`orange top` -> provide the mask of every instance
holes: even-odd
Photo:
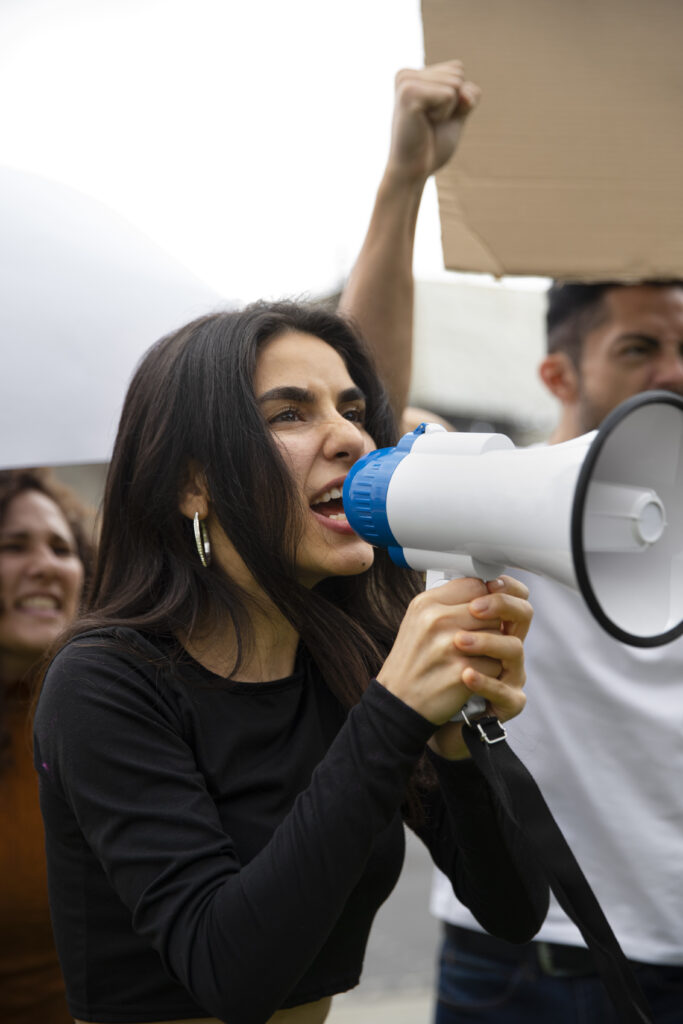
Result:
[[[14,689],[6,692],[1,713],[4,726],[11,735],[11,747],[2,752],[10,757],[0,765],[0,1020],[5,1024],[72,1024],[73,1019],[65,1003],[64,988],[52,936],[48,905],[43,828],[39,807],[37,777],[33,765],[28,715],[29,703],[27,694]]]

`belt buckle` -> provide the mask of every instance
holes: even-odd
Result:
[[[549,944],[542,941],[534,942],[539,966],[543,974],[549,976],[557,976],[557,972],[553,958],[552,950]]]
[[[590,955],[586,949],[586,963],[566,963],[562,966],[558,965],[554,952],[554,947],[552,943],[537,941],[532,944],[535,948],[538,964],[541,971],[545,976],[560,978],[582,977],[592,973],[588,960]],[[583,947],[577,947],[577,952]]]

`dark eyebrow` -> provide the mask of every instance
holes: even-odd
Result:
[[[366,397],[363,391],[358,386],[353,386],[340,393],[339,397],[339,401],[343,403],[355,401],[360,401],[365,402]]]
[[[627,332],[618,336],[617,343],[632,341],[638,341],[643,343],[652,348],[658,347],[661,344],[658,338],[637,332]]]
[[[281,386],[271,389],[257,398],[259,404],[275,400],[285,400],[312,405],[315,401],[315,395],[307,389],[291,386]],[[361,389],[355,385],[339,393],[338,400],[341,404],[353,401],[365,401],[365,396]]]
[[[31,540],[32,534],[26,530],[13,530],[0,527],[0,540],[7,540],[9,539],[14,540],[26,541]],[[52,531],[49,532],[48,539],[50,543],[58,542],[67,544],[71,547],[75,547],[72,541],[71,538],[63,534]]]
[[[258,397],[257,402],[262,403],[273,400],[285,400],[297,402],[305,404],[311,404],[314,400],[314,396],[309,390],[292,386],[280,386],[271,389]]]

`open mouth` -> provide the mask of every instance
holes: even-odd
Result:
[[[60,610],[60,603],[56,597],[49,595],[31,595],[17,601],[16,606],[19,610],[24,610],[42,612],[47,611],[50,612]]]
[[[321,494],[311,506],[312,511],[329,519],[333,520],[346,522],[346,516],[344,512],[342,500],[342,491],[338,488],[334,488]]]

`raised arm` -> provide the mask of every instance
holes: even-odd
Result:
[[[389,157],[378,191],[366,238],[341,298],[339,311],[353,320],[372,346],[395,411],[400,417],[407,400],[411,373],[413,327],[413,247],[419,206],[426,180],[450,159],[456,149],[465,119],[479,99],[479,88],[465,79],[462,62],[454,60],[416,70],[404,69],[396,75],[395,101]]]

